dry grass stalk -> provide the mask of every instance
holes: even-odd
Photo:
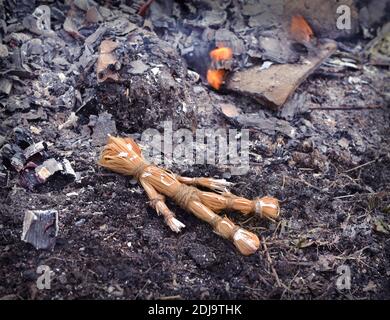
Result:
[[[189,211],[202,220],[210,224],[216,233],[225,238],[231,240],[240,252],[245,255],[253,254],[259,248],[260,242],[256,235],[236,225],[226,217],[220,217],[217,213],[223,210],[234,210],[246,214],[256,214],[273,220],[279,216],[279,205],[277,199],[269,197],[251,200],[233,195],[228,190],[230,183],[225,180],[220,180],[209,178],[193,178],[181,177],[146,162],[139,147],[132,139],[109,136],[109,140],[102,153],[99,164],[113,171],[126,175],[134,176],[145,190],[150,200],[151,206],[164,217],[166,223],[174,232],[179,232],[185,225],[175,218],[175,214],[165,205],[165,196],[171,198],[184,209]],[[217,192],[210,192],[199,190],[196,186],[206,187]]]

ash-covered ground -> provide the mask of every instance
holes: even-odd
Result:
[[[11,299],[334,299],[390,298],[390,220],[389,73],[388,66],[372,64],[364,53],[370,40],[358,35],[352,40],[340,42],[339,51],[300,86],[282,111],[271,111],[249,97],[223,89],[218,92],[210,88],[197,73],[189,69],[180,46],[160,31],[171,26],[169,18],[145,19],[137,13],[142,3],[94,3],[90,1],[42,2],[33,1],[15,5],[13,1],[4,1],[0,11],[1,27],[0,167],[1,171],[0,204],[0,298]],[[260,250],[252,256],[244,257],[237,252],[232,244],[216,235],[209,226],[168,200],[168,205],[186,226],[180,234],[173,233],[149,206],[146,194],[131,178],[115,174],[97,166],[99,154],[108,134],[130,135],[138,140],[147,128],[163,130],[163,121],[172,121],[173,128],[201,129],[250,129],[250,154],[249,171],[243,175],[231,175],[229,166],[170,162],[164,166],[183,176],[225,178],[235,183],[232,192],[249,198],[270,195],[281,199],[281,220],[275,223],[227,212],[235,222],[258,235],[262,243]],[[39,250],[20,240],[25,210],[56,209],[59,215],[59,231],[53,251]],[[72,179],[56,172],[43,183],[29,178],[28,162],[38,165],[49,158],[69,160],[76,174]],[[100,45],[105,38],[117,42],[114,67],[99,74]],[[203,19],[194,18],[205,30],[214,30],[230,22],[209,8]],[[22,159],[22,167],[16,165],[14,156],[40,140],[45,142],[45,148],[35,159]],[[50,266],[51,272],[51,290],[38,290],[37,285],[37,268],[42,265]],[[258,21],[259,17],[245,16],[245,10],[236,10],[237,1],[222,1],[224,10],[243,13],[243,28],[251,21]],[[42,4],[50,6],[50,28],[32,13]],[[238,110],[242,117],[230,117],[225,108]],[[257,53],[252,60],[241,59],[252,66],[260,57]],[[157,34],[152,30],[156,20],[160,22]],[[107,74],[117,80],[102,81]],[[252,23],[250,29],[263,27]]]

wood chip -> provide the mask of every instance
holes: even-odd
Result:
[[[236,72],[232,76],[227,82],[226,87],[229,89],[251,97],[271,108],[277,109],[283,106],[283,105],[297,88],[313,71],[317,69],[322,62],[329,57],[332,53],[336,51],[336,43],[330,40],[319,46],[317,54],[310,57],[302,64],[285,64],[273,65],[266,69],[261,70],[258,66]]]

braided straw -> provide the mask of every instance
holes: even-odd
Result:
[[[279,201],[275,198],[266,196],[266,197],[259,198],[252,201],[252,212],[261,217],[264,217],[273,220],[277,219],[279,217],[280,211]]]
[[[199,191],[197,188],[185,185],[186,184],[181,184],[179,188],[177,193],[172,197],[173,199],[181,208],[186,209],[188,208],[188,205],[190,201],[200,201],[199,197],[198,195]]]
[[[140,153],[139,147],[135,148],[133,142],[132,144],[129,140],[125,140],[120,138],[109,136],[108,142],[103,150],[98,164],[107,168],[113,171],[120,173],[124,175],[129,175],[139,177],[141,174],[141,167],[143,170],[149,165],[146,165],[145,161]]]

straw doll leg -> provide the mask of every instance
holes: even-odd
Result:
[[[252,254],[257,251],[260,245],[260,241],[256,235],[236,225],[230,220],[226,217],[223,218],[216,214],[202,203],[198,201],[189,201],[188,208],[195,216],[208,223],[212,226],[215,232],[224,238],[231,240],[238,250],[244,255],[248,255]]]
[[[175,218],[175,214],[167,207],[164,201],[164,196],[158,193],[151,184],[147,182],[141,178],[139,181],[149,197],[151,206],[155,209],[157,213],[163,215],[165,221],[172,231],[176,232],[180,232],[185,225]]]
[[[211,192],[207,192],[201,191],[199,193],[199,197],[203,204],[204,204],[215,212],[219,212],[223,210],[230,210],[239,212],[244,215],[254,214],[262,218],[267,218],[271,220],[274,220],[278,218],[280,209],[278,199],[271,197],[264,197],[251,200],[241,197],[236,196],[229,192],[227,192],[220,194],[216,194]]]

